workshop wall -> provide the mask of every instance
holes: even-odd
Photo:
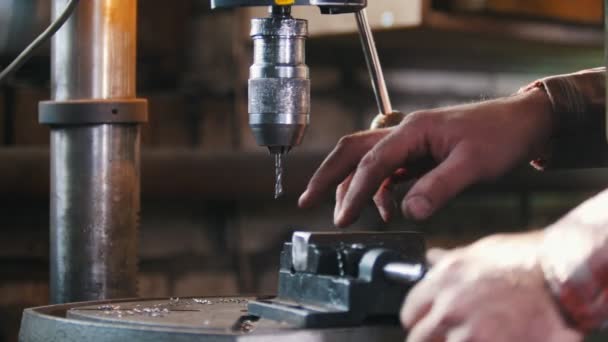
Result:
[[[138,75],[139,94],[150,102],[150,121],[142,128],[143,149],[187,150],[209,155],[220,152],[240,154],[257,150],[246,124],[246,80],[250,57],[249,47],[238,38],[245,25],[233,11],[210,14],[205,1],[183,0],[166,7],[166,0],[140,0]],[[270,187],[267,196],[256,198],[245,195],[226,200],[201,200],[198,193],[171,199],[143,197],[139,249],[140,260],[139,291],[142,297],[229,295],[239,293],[271,293],[275,291],[279,248],[295,229],[331,229],[332,201],[311,210],[304,211],[296,209],[295,194],[273,202]],[[373,208],[366,209],[356,226],[371,229],[420,229],[427,234],[430,245],[455,246],[494,232],[528,229],[548,225],[595,190],[537,193],[519,189],[508,191],[481,190],[461,196],[430,221],[420,224],[399,220],[389,225],[383,224]],[[15,341],[22,308],[48,303],[48,199],[24,194],[18,198],[6,196],[0,188],[0,341]],[[405,112],[508,95],[548,71],[522,66],[515,71],[489,70],[480,59],[476,68],[453,61],[449,50],[421,68],[393,62],[387,67],[386,76],[395,107]],[[377,111],[359,50],[355,46],[346,53],[354,57],[347,63],[326,63],[315,57],[310,60],[312,87],[312,123],[304,144],[292,153],[299,154],[327,151],[345,134],[366,128]],[[49,98],[48,77],[48,59],[42,58],[27,66],[10,85],[0,90],[0,141],[4,148],[21,148],[24,154],[34,149],[47,150],[49,141],[48,128],[37,124],[37,102]],[[418,51],[409,49],[401,52],[412,58]],[[257,175],[243,175],[255,183]],[[288,177],[299,171],[287,168]],[[0,160],[0,168],[11,168]],[[267,172],[273,172],[270,158]],[[351,41],[357,37],[341,37]],[[477,58],[472,49],[470,58]],[[157,179],[158,183],[172,179]],[[180,170],[173,170],[178,178]]]

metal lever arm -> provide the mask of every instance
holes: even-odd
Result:
[[[365,8],[355,13],[359,32],[365,58],[370,75],[372,85],[380,113],[387,115],[393,111],[392,106],[386,85],[376,46],[368,19]]]
[[[400,123],[404,116],[401,112],[393,111],[392,106],[388,92],[377,50],[369,22],[367,16],[366,10],[363,9],[355,13],[360,37],[366,62],[370,76],[374,93],[380,113],[373,121],[371,125],[372,129],[394,126]]]

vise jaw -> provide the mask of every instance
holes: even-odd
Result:
[[[295,232],[292,237],[292,241],[284,243],[280,262],[278,294],[275,298],[257,300],[249,303],[248,308],[250,314],[278,321],[283,321],[298,327],[313,328],[360,325],[370,320],[376,321],[386,319],[390,321],[396,321],[399,309],[407,292],[425,273],[425,246],[421,233],[405,231],[406,232],[364,232],[348,233],[326,232]],[[393,274],[388,274],[387,265],[408,270],[398,283]]]

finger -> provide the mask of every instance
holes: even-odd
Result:
[[[439,289],[435,282],[427,277],[413,287],[409,292],[406,297],[400,313],[401,321],[405,328],[411,328],[428,313],[431,309],[438,292],[436,291]]]
[[[306,190],[301,196],[298,203],[300,207],[308,207],[315,203],[325,193],[332,187],[340,183],[343,179],[349,175],[359,162],[362,157],[379,141],[390,132],[391,129],[378,129],[380,130],[367,131],[358,133],[342,138],[335,148],[326,158],[310,180]]]
[[[411,329],[422,319],[431,311],[433,305],[433,301],[426,301],[422,303],[416,305],[416,309],[411,308],[411,305],[406,296],[406,300],[403,305],[400,314],[400,319],[402,326],[406,329]]]
[[[344,196],[346,193],[352,179],[353,174],[352,173],[337,187],[336,192],[336,201],[334,211],[334,222],[339,212],[342,205]]]
[[[435,265],[436,264],[447,255],[451,252],[450,251],[446,249],[440,248],[431,248],[427,251],[426,255],[427,263],[431,266]]]
[[[409,297],[404,308],[405,311],[411,310],[413,319],[407,325],[410,329],[408,336],[408,341],[416,342],[427,341],[445,341],[446,335],[453,329],[460,327],[465,321],[470,314],[471,309],[465,305],[462,305],[461,291],[452,289],[448,286],[438,287],[439,281],[431,282],[435,286],[427,286],[418,298],[425,300],[418,302],[409,302]],[[409,312],[404,312],[402,319],[408,319]],[[432,303],[429,311],[428,307],[430,302]],[[418,308],[414,307],[419,304]]]
[[[405,168],[401,168],[396,171],[389,178],[385,179],[374,196],[373,199],[384,222],[389,222],[392,218],[397,209],[397,204],[392,194],[394,188],[396,184],[405,181],[409,178],[407,170]]]
[[[397,208],[396,201],[393,199],[392,192],[394,185],[391,178],[389,177],[382,183],[373,198],[375,204],[383,221],[388,223],[392,217]]]
[[[457,322],[453,322],[442,318],[442,314],[436,309],[432,309],[429,313],[417,322],[408,332],[407,342],[441,342],[446,341],[446,336],[448,332],[453,325],[457,325]]]
[[[349,188],[344,199],[344,204],[339,215],[337,223],[341,226],[345,226],[353,222],[363,208],[373,196],[383,181],[402,165],[404,165],[408,158],[419,156],[426,147],[422,140],[419,133],[412,129],[404,130],[402,125],[398,127],[401,129],[396,129],[379,142],[362,157],[357,167]]]
[[[472,161],[470,155],[464,148],[456,147],[450,154],[446,160],[420,178],[409,191],[402,203],[402,211],[407,217],[418,220],[422,220],[427,218],[439,208],[448,200],[476,181],[478,170],[472,165]]]
[[[473,335],[472,328],[468,325],[461,325],[448,330],[446,338],[446,342],[466,342],[470,341],[475,340]]]

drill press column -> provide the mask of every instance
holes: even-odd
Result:
[[[79,3],[74,14],[53,38],[51,54],[52,74],[52,101],[42,102],[39,107],[39,121],[51,127],[51,145],[50,282],[51,302],[58,303],[136,296],[137,228],[140,205],[140,123],[146,120],[147,113],[146,100],[135,99],[136,25],[136,0],[86,0]],[[52,7],[54,18],[66,6],[67,0],[53,0]]]

